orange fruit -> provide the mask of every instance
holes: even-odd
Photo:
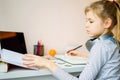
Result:
[[[56,55],[56,50],[55,49],[51,49],[49,52],[49,55],[53,57]]]

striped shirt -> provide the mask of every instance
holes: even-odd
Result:
[[[59,67],[53,72],[53,76],[54,76],[59,80],[120,80],[120,56],[119,49],[118,49],[116,44],[114,44],[111,40],[107,39],[105,40],[99,39],[101,40],[97,41],[91,49],[90,52],[89,61],[87,65],[86,65],[84,69],[81,73],[79,77],[79,78],[73,76],[66,72],[60,68]]]

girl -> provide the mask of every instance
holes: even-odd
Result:
[[[42,57],[37,56],[30,54],[26,54],[23,60],[27,60],[27,62],[22,63],[28,67],[36,67],[40,68],[41,67],[45,67],[49,69],[53,74],[54,76],[60,80],[120,80],[120,57],[119,48],[120,30],[120,7],[119,3],[120,1],[115,1],[101,0],[93,3],[85,9],[85,13],[87,21],[86,26],[86,30],[89,36],[95,39],[88,41],[90,53],[89,55],[87,54],[83,55],[83,53],[79,54],[81,56],[88,56],[89,60],[88,64],[86,66],[80,75],[79,78],[77,78],[71,75],[64,71],[51,61]],[[72,51],[68,54],[72,53],[78,55],[75,51]],[[114,34],[112,32],[113,30]],[[90,44],[91,46],[89,46]],[[92,42],[92,45],[91,44]]]

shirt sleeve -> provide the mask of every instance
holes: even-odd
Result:
[[[91,50],[90,53],[89,61],[85,68],[81,74],[79,78],[79,80],[95,80],[97,77],[101,69],[105,64],[108,60],[108,56],[110,56],[106,53],[108,53],[108,48],[105,44],[99,43],[97,44],[95,44]]]
[[[108,60],[107,56],[109,55],[106,54],[107,50],[106,46],[105,46],[102,44],[95,44],[91,50],[90,52],[89,61],[88,63],[80,75],[79,78],[77,78],[69,74],[63,70],[59,68],[58,67],[54,73],[52,74],[60,80],[95,80],[99,72],[102,67],[106,62]]]
[[[53,76],[57,78],[59,80],[78,80],[78,78],[77,78],[74,76],[73,76],[70,74],[66,72],[60,68],[59,67],[53,72]]]

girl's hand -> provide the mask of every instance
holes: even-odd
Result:
[[[72,50],[66,53],[69,55],[72,56],[80,56],[80,52],[76,50]]]
[[[78,56],[88,58],[89,54],[84,52],[82,52],[75,50],[71,50],[73,51],[69,51],[67,54],[71,56]]]
[[[31,67],[35,67],[39,68],[44,67],[48,68],[50,71],[54,71],[57,67],[57,65],[50,60],[47,59],[42,57],[31,54],[25,54],[25,57],[23,57],[24,62],[22,63],[25,65],[29,68]]]
[[[45,68],[46,64],[45,62],[47,62],[47,59],[45,59],[41,57],[31,54],[25,54],[25,57],[23,57],[23,61],[24,59],[25,61],[26,62],[22,63],[28,67],[38,67],[39,68],[44,66]]]

